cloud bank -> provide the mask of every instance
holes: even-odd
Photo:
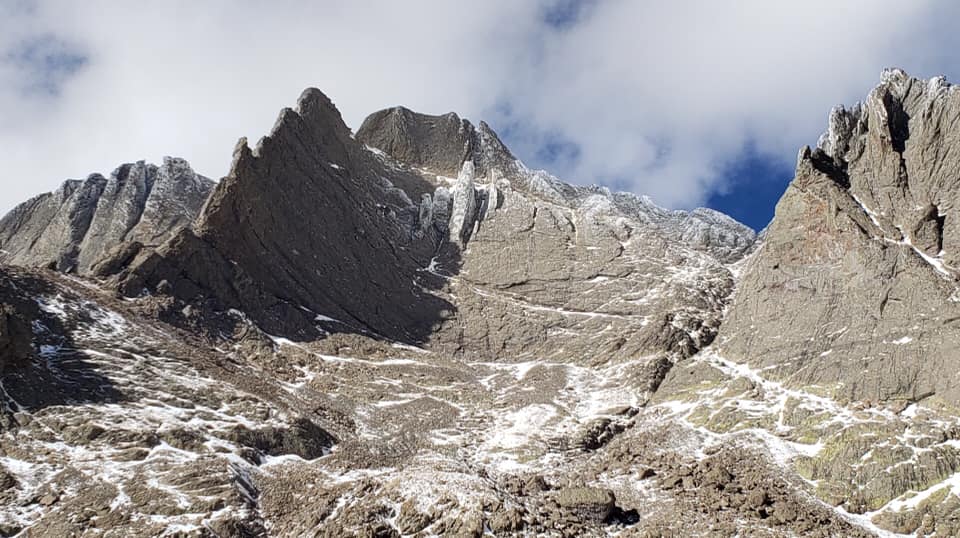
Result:
[[[748,146],[771,159],[792,161],[801,144],[814,144],[832,105],[861,99],[878,80],[881,68],[897,64],[916,76],[945,75],[958,82],[959,66],[951,54],[960,39],[948,26],[960,10],[947,1],[804,1],[673,2],[544,0],[525,2],[494,0],[470,4],[440,0],[292,1],[212,0],[155,2],[0,0],[0,211],[67,179],[111,170],[122,162],[173,155],[186,157],[200,173],[216,178],[226,173],[232,147],[241,135],[255,140],[268,131],[281,107],[291,105],[304,87],[317,86],[330,96],[354,129],[371,111],[398,104],[431,114],[455,111],[474,120],[487,119],[529,165],[546,168],[569,182],[594,183],[651,195],[660,205],[693,207],[738,179],[723,174]]]

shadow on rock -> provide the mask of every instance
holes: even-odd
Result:
[[[124,398],[109,379],[98,373],[83,351],[77,349],[70,335],[70,329],[59,316],[40,308],[36,299],[58,293],[52,284],[33,274],[10,268],[0,268],[0,378],[3,401],[3,427],[14,426],[13,413],[57,405],[118,402]],[[81,311],[77,315],[82,318],[91,314]]]
[[[220,181],[191,229],[185,229],[161,246],[139,254],[116,275],[121,294],[131,297],[171,297],[160,316],[166,321],[216,335],[231,331],[247,317],[268,334],[307,342],[332,332],[354,333],[412,344],[424,343],[437,325],[451,316],[455,305],[431,292],[445,286],[444,275],[459,271],[460,249],[446,243],[452,201],[447,191],[441,197],[432,184],[413,172],[368,149],[354,139],[333,104],[321,92],[310,89],[301,96],[297,108],[282,111],[274,129],[252,149],[243,138],[237,146],[229,175]],[[439,262],[443,272],[433,270]]]

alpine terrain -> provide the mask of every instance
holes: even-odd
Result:
[[[646,197],[569,184],[523,165],[485,123],[474,124],[453,114],[429,116],[400,107],[374,112],[353,132],[325,94],[309,88],[256,145],[238,141],[229,174],[216,182],[195,173],[183,159],[122,164],[108,178],[95,174],[23,202],[0,222],[0,535],[34,537],[487,536],[850,536],[960,536],[960,90],[940,78],[924,81],[890,69],[861,104],[833,109],[821,140],[799,152],[795,177],[761,235],[719,212],[663,210]]]

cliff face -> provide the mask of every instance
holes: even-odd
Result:
[[[202,304],[206,312],[242,311],[267,332],[303,340],[328,332],[356,332],[478,357],[548,356],[566,360],[596,360],[590,350],[604,349],[604,360],[661,352],[678,357],[692,354],[712,339],[733,280],[723,263],[740,258],[752,245],[753,233],[738,223],[706,209],[691,213],[665,211],[643,198],[565,184],[545,173],[524,168],[484,123],[478,128],[452,114],[434,117],[395,108],[370,115],[354,138],[329,99],[316,90],[306,90],[294,110],[283,110],[272,132],[251,150],[243,140],[237,147],[231,172],[215,189],[193,229],[186,229],[158,250],[143,253],[117,276],[125,294],[168,293],[185,303]]]
[[[357,133],[357,139],[411,168],[438,185],[433,197],[433,208],[453,198],[448,239],[462,250],[455,265],[447,261],[442,247],[430,267],[447,281],[442,291],[455,306],[451,319],[444,322],[430,339],[438,349],[480,357],[545,358],[594,362],[660,353],[673,357],[688,356],[712,340],[732,279],[724,264],[741,258],[753,247],[754,233],[728,217],[703,209],[689,213],[663,210],[644,197],[563,183],[545,172],[527,169],[484,122],[477,128],[453,114],[430,116],[396,108],[371,114]]]
[[[183,159],[166,158],[161,166],[140,162],[122,165],[107,178],[94,173],[85,180],[68,180],[56,191],[38,196],[16,207],[0,221],[0,261],[19,265],[54,268],[61,271],[89,274],[95,265],[108,257],[111,251],[125,244],[156,246],[194,219],[213,187],[213,182],[195,173]]]
[[[863,104],[834,110],[816,149],[802,148],[794,176],[755,252],[741,263],[734,293],[714,344],[669,370],[652,401],[678,410],[670,418],[722,437],[744,435],[790,463],[788,467],[809,482],[811,493],[846,514],[859,514],[858,521],[876,534],[956,535],[960,530],[954,522],[958,497],[949,485],[960,470],[958,444],[958,332],[955,325],[960,316],[956,261],[957,158],[957,117],[960,112],[960,91],[940,79],[916,80],[897,70],[889,70]]]
[[[408,196],[427,189],[418,176],[385,163],[354,140],[330,101],[316,89],[303,93],[295,110],[285,108],[272,131],[251,150],[243,139],[236,148],[230,173],[217,186],[192,229],[185,229],[158,250],[144,253],[120,275],[121,288],[128,294],[168,293],[185,302],[199,302],[220,313],[233,309],[252,317],[265,331],[301,339],[317,337],[325,327],[413,342],[423,341],[447,305],[422,289],[431,285],[418,269],[427,266],[442,234],[429,223],[422,223],[423,233],[414,238],[413,229],[421,227],[418,208]]]
[[[839,107],[831,113],[828,129],[816,149],[800,151],[796,177],[779,203],[761,249],[745,270],[738,292],[722,331],[722,348],[727,357],[769,370],[771,375],[799,386],[817,385],[842,400],[913,402],[933,397],[956,405],[960,400],[956,352],[960,337],[954,325],[960,317],[956,266],[960,252],[960,198],[960,139],[952,127],[960,115],[960,92],[940,79],[921,81],[892,69],[862,103],[849,110]]]
[[[456,176],[465,161],[473,162],[478,175],[489,175],[495,169],[510,173],[516,165],[516,160],[506,146],[485,122],[480,122],[479,127],[453,113],[437,116],[416,113],[401,106],[376,112],[366,118],[357,132],[357,140],[388,154],[397,160],[415,168],[425,169],[446,176]]]
[[[0,326],[0,371],[23,366],[35,353],[33,346],[33,334],[32,323],[35,319],[37,310],[22,293],[17,293],[17,289],[4,269],[0,269]]]

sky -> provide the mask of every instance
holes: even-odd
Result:
[[[453,111],[476,122],[486,120],[528,166],[545,169],[564,180],[650,195],[658,204],[673,208],[714,207],[757,229],[765,226],[792,175],[799,147],[815,144],[834,105],[859,101],[879,82],[881,69],[895,65],[920,78],[942,75],[960,83],[960,33],[955,29],[960,3],[934,0],[675,1],[611,0],[488,0],[468,3],[445,0],[275,0],[167,0],[158,3],[135,0],[0,0],[0,212],[67,179],[112,171],[121,163],[139,160],[160,161],[164,155],[185,157],[199,173],[216,179],[227,173],[233,146],[242,135],[255,141],[268,132],[281,108],[292,105],[304,87],[316,86],[330,96],[354,130],[370,112],[398,104],[433,115]]]

